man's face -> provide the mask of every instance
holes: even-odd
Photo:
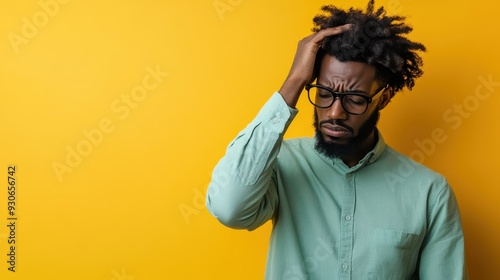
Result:
[[[388,100],[388,95],[384,92],[382,97],[373,101],[369,105],[365,113],[361,115],[355,115],[347,113],[343,108],[338,98],[331,107],[324,109],[320,108],[316,108],[315,113],[316,147],[319,151],[328,156],[341,158],[354,155],[360,151],[366,150],[366,146],[374,144],[369,138],[373,139],[374,132],[379,116],[379,111],[388,103],[383,100]],[[322,62],[317,83],[332,88],[334,91],[342,93],[351,91],[362,92],[365,96],[370,97],[374,96],[382,87],[375,79],[375,67],[366,63],[356,62],[341,62],[329,55],[325,55]]]

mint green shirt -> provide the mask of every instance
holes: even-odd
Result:
[[[429,280],[468,279],[464,253],[464,242],[459,211],[453,192],[444,177],[388,147],[379,133],[377,146],[356,165],[350,168],[340,160],[326,157],[314,150],[315,139],[311,138],[283,140],[284,133],[298,111],[288,107],[279,93],[275,93],[251,123],[230,143],[225,155],[216,166],[207,193],[207,208],[221,223],[232,228],[254,230],[271,219],[273,223],[265,279],[270,280],[377,279],[425,279]]]

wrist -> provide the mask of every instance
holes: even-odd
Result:
[[[283,98],[287,104],[290,108],[295,108],[301,93],[307,83],[304,79],[299,79],[287,78],[278,92],[283,96]]]

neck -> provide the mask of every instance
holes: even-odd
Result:
[[[344,156],[342,160],[348,167],[352,167],[358,164],[360,160],[364,158],[366,155],[368,153],[374,148],[377,142],[378,138],[378,136],[376,130],[374,130],[361,144],[359,149],[352,154]]]

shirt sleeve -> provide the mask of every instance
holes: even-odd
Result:
[[[420,258],[420,279],[424,280],[441,279],[469,279],[466,263],[464,248],[464,240],[460,215],[457,202],[451,187],[445,182],[445,184],[430,207],[428,231],[424,240]]]
[[[206,202],[209,212],[225,225],[232,228],[254,230],[273,217],[278,201],[275,165],[277,156],[286,130],[298,111],[287,106],[281,95],[275,92],[256,117],[229,145],[224,156],[218,163],[213,171],[212,178],[208,188]]]

